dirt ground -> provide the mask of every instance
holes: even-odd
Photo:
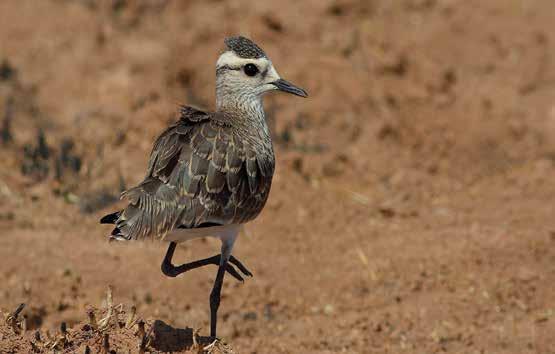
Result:
[[[220,311],[219,335],[238,353],[555,353],[555,31],[555,3],[551,0],[415,0],[373,1],[325,0],[268,2],[226,1],[27,0],[0,2],[0,308],[4,317],[24,302],[27,334],[17,334],[7,325],[0,326],[0,352],[28,352],[35,332],[56,334],[64,321],[73,336],[87,323],[87,311],[107,312],[106,290],[112,285],[114,301],[128,310],[133,306],[150,327],[156,320],[175,331],[208,335],[208,299],[216,268],[200,269],[173,279],[163,277],[159,267],[167,246],[157,243],[107,243],[108,227],[98,224],[98,218],[119,207],[118,192],[141,181],[153,140],[175,116],[180,103],[213,109],[215,64],[225,36],[240,33],[251,37],[263,47],[282,76],[308,90],[309,99],[271,93],[265,100],[277,156],[277,169],[268,205],[236,243],[235,253],[255,274],[242,283],[226,277]],[[193,241],[177,249],[176,261],[185,262],[217,253],[220,244],[212,239]],[[136,352],[140,338],[132,330],[113,331],[111,349]],[[150,343],[147,350],[193,350],[191,346],[176,348]],[[102,338],[90,343],[93,353],[101,350]],[[65,352],[84,350],[76,344]]]

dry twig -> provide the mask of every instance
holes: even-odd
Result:
[[[6,324],[12,328],[15,333],[21,333],[21,329],[20,325],[21,323],[18,318],[23,309],[24,309],[25,305],[24,303],[21,303],[16,309],[13,313],[9,314],[8,315],[5,320]]]

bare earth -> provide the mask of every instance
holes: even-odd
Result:
[[[106,290],[112,285],[114,302],[128,312],[133,305],[149,329],[155,322],[184,339],[150,339],[146,351],[199,351],[192,341],[193,332],[208,335],[208,297],[217,268],[200,269],[171,280],[159,272],[166,246],[158,243],[107,243],[108,228],[98,224],[99,216],[118,208],[117,194],[142,179],[153,140],[175,116],[179,103],[213,109],[215,62],[226,35],[243,33],[261,44],[283,77],[307,89],[310,99],[274,94],[264,100],[275,137],[278,167],[267,208],[236,243],[235,253],[255,274],[242,284],[227,276],[220,311],[219,334],[236,353],[555,353],[555,31],[555,3],[551,0],[501,0],[287,1],[279,2],[217,1],[111,1],[0,1],[0,352],[29,352],[37,329],[43,338],[58,336],[64,321],[71,337],[57,349],[82,352],[84,343],[94,352],[101,351],[104,332],[110,335],[111,350],[137,352],[141,337],[136,328],[118,327],[117,318],[105,332],[97,331],[86,339],[87,310],[95,309],[100,319],[107,311]],[[178,248],[176,261],[183,262],[215,254],[220,249],[216,240],[197,240]],[[22,302],[27,333],[3,320]]]

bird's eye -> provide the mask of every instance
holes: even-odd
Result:
[[[256,65],[249,63],[244,66],[244,71],[246,75],[251,76],[251,77],[256,75],[259,71]]]

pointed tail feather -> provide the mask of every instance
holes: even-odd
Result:
[[[100,219],[100,223],[103,224],[115,224],[120,216],[122,212],[123,211],[120,211],[106,215]]]
[[[123,235],[121,230],[117,227],[115,227],[111,233],[111,234],[109,237],[109,241],[115,241],[113,240],[120,241],[127,241],[130,239],[124,236],[126,235]]]

